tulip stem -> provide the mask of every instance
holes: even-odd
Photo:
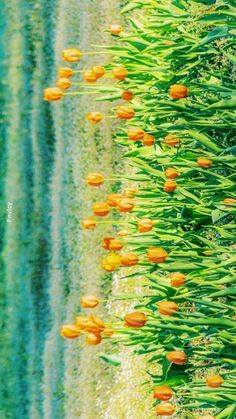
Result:
[[[111,52],[109,51],[104,51],[98,52],[94,51],[96,52],[91,52],[81,53],[82,56],[91,55],[95,55],[106,54],[110,54],[111,56]]]
[[[121,221],[109,220],[110,221],[106,220],[108,221],[97,221],[96,224],[112,223],[113,224],[130,224],[130,223],[125,221]]]
[[[94,91],[90,92],[92,91],[85,92],[87,91],[84,91],[80,92],[72,92],[64,93],[64,95],[85,95],[94,94],[98,94],[101,92],[97,91]]]

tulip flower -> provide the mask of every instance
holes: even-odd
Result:
[[[137,193],[137,189],[135,188],[125,188],[124,191],[124,197],[131,199],[133,199],[135,194]]]
[[[86,70],[83,75],[83,78],[86,82],[91,83],[95,83],[97,81],[97,77],[96,73],[92,70]]]
[[[87,316],[77,316],[75,321],[75,325],[78,329],[82,330],[86,330],[85,329],[89,321],[89,317]]]
[[[109,250],[110,242],[113,238],[114,237],[104,237],[102,241],[102,247],[107,250]]]
[[[109,245],[109,250],[114,251],[118,251],[122,249],[123,247],[123,242],[121,240],[117,239],[111,239]]]
[[[99,333],[103,332],[104,328],[105,330],[105,325],[101,319],[96,316],[92,315],[90,316],[88,316],[88,321],[85,323],[83,331],[84,330],[88,332],[96,334]]]
[[[139,127],[132,127],[134,128],[129,128],[128,131],[128,140],[131,141],[137,141],[143,138],[143,137],[145,133],[143,129]]]
[[[94,186],[99,186],[104,183],[104,179],[105,180],[103,175],[99,173],[88,173],[86,181],[87,185]]]
[[[80,60],[81,58],[81,51],[75,48],[71,48],[63,50],[62,55],[63,60],[69,62],[76,62]]]
[[[169,416],[173,415],[176,409],[172,404],[163,402],[163,403],[158,404],[156,407],[156,411],[157,415],[162,416]]]
[[[95,215],[100,216],[105,216],[109,214],[110,209],[109,205],[105,202],[98,202],[93,204],[93,211]]]
[[[232,198],[225,198],[223,202],[227,205],[236,205],[236,199]]]
[[[135,266],[139,261],[139,259],[137,255],[132,252],[127,252],[121,255],[121,265],[123,266],[127,266],[127,267],[131,266]]]
[[[120,265],[121,263],[121,259],[119,255],[114,253],[110,253],[103,259],[102,263],[102,267],[108,272],[112,272],[116,270]]]
[[[135,110],[134,112],[133,108],[125,106],[121,106],[117,108],[116,115],[117,118],[125,120],[128,120],[133,118],[135,114]]]
[[[114,330],[110,327],[106,328],[105,328],[103,332],[103,335],[109,337],[113,335],[114,334]]]
[[[99,303],[99,299],[95,296],[85,296],[80,299],[80,303],[81,307],[86,308],[95,308]]]
[[[72,76],[73,74],[73,69],[72,69],[69,67],[63,67],[58,69],[58,76],[59,80],[61,78],[68,78]]]
[[[184,365],[187,361],[187,356],[184,351],[175,350],[177,351],[173,351],[167,352],[167,353],[166,357],[168,361],[174,364],[179,365]]]
[[[121,198],[122,198],[124,197],[120,194],[110,194],[107,199],[107,204],[111,207],[116,207],[118,202]]]
[[[163,191],[164,189],[164,191],[169,193],[174,192],[175,188],[176,190],[177,184],[174,180],[166,180],[164,184]]]
[[[63,92],[57,87],[50,87],[52,88],[48,88],[44,89],[44,100],[47,101],[55,101],[60,100],[63,96]]]
[[[147,318],[146,314],[142,312],[135,311],[125,315],[125,325],[131,327],[139,328],[143,327],[146,323],[147,322]]]
[[[165,136],[164,141],[166,145],[171,146],[175,146],[179,144],[180,143],[180,139],[176,136],[178,135],[173,134],[169,134]]]
[[[167,252],[162,248],[150,247],[147,249],[147,253],[148,259],[149,261],[155,263],[160,263],[165,262],[165,261],[168,256]]]
[[[152,220],[151,220],[147,218],[143,218],[138,221],[138,231],[141,233],[148,232],[152,230],[154,225]]]
[[[119,67],[114,67],[112,71],[114,78],[120,81],[122,81],[127,77],[128,73],[127,69],[121,66],[117,66]]]
[[[202,168],[206,169],[208,168],[212,165],[212,161],[211,160],[204,157],[199,157],[197,160],[197,165]]]
[[[90,333],[86,336],[86,341],[85,341],[87,345],[97,345],[101,343],[102,339],[101,335],[100,334],[96,334]]]
[[[144,146],[152,146],[155,142],[155,137],[149,134],[145,134],[142,139],[142,142]]]
[[[103,118],[103,114],[99,112],[91,112],[86,115],[86,119],[92,124],[96,124],[100,122]]]
[[[175,311],[178,311],[178,306],[175,302],[169,301],[163,301],[159,304],[158,309],[160,314],[165,315],[173,315]]]
[[[128,231],[126,230],[119,230],[117,233],[117,235],[123,237],[128,235]]]
[[[116,36],[120,34],[123,30],[123,27],[120,25],[116,24],[112,24],[111,26],[110,24],[109,31],[112,35],[116,35]]]
[[[220,387],[223,383],[224,382],[223,378],[219,375],[211,375],[206,378],[207,386],[212,388],[216,388]]]
[[[104,76],[105,72],[105,68],[101,66],[94,66],[92,69],[92,70],[96,75],[97,79],[98,79]]]
[[[178,272],[171,274],[171,286],[176,287],[182,286],[185,282],[186,278],[185,275],[179,272]]]
[[[65,338],[72,339],[76,338],[80,336],[80,331],[78,327],[74,325],[68,324],[61,326],[61,328],[60,335]]]
[[[181,99],[187,97],[188,93],[189,93],[188,89],[185,85],[179,84],[175,84],[170,87],[170,97],[174,99]]]
[[[174,393],[172,389],[169,386],[165,385],[159,385],[161,386],[156,386],[154,389],[153,396],[155,399],[163,401],[167,401],[171,399]]]
[[[128,212],[132,210],[134,206],[133,200],[129,198],[124,197],[119,200],[118,200],[116,209],[121,212]]]
[[[65,78],[65,77],[63,78],[59,78],[57,82],[57,86],[62,89],[65,90],[70,88],[71,86],[71,82],[69,78]]]
[[[96,227],[96,223],[94,219],[90,218],[87,218],[83,220],[82,223],[83,227],[86,229],[94,229]]]
[[[178,169],[174,168],[167,168],[165,172],[165,175],[167,179],[174,179],[179,176],[180,173],[179,173]]]
[[[123,100],[129,101],[133,99],[134,95],[131,91],[124,91],[121,96]]]

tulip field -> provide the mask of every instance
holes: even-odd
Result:
[[[146,395],[146,412],[139,417],[159,417],[220,419],[236,417],[235,356],[236,333],[235,312],[235,217],[236,207],[235,184],[235,53],[235,1],[188,0],[152,1],[133,0],[121,8],[121,24],[116,22],[107,29],[111,36],[111,44],[94,44],[92,52],[80,51],[79,46],[63,49],[62,58],[66,64],[60,67],[55,87],[45,88],[44,95],[46,101],[66,101],[68,96],[94,95],[91,110],[84,115],[84,125],[115,123],[113,140],[121,154],[124,170],[110,175],[106,173],[102,164],[96,172],[88,172],[84,180],[89,190],[108,188],[98,202],[95,192],[90,210],[85,214],[82,225],[91,239],[90,257],[93,258],[93,235],[96,230],[103,232],[101,265],[115,283],[125,281],[133,286],[131,295],[128,288],[118,295],[112,287],[105,300],[96,295],[80,295],[80,309],[76,316],[61,326],[61,336],[67,339],[81,340],[83,346],[99,346],[104,367],[117,368],[125,361],[118,356],[125,347],[131,349],[131,360],[142,359],[143,383],[137,382],[136,391]],[[86,55],[100,56],[100,63],[88,68],[79,64],[82,57],[86,63]],[[101,102],[110,102],[109,112],[105,115],[101,110]],[[138,417],[124,412],[124,418]],[[125,314],[123,303],[130,303]],[[112,57],[104,64],[107,53]],[[109,310],[104,316],[104,304]],[[107,417],[122,417],[115,414]],[[103,344],[107,351],[103,355]]]

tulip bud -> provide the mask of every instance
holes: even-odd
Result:
[[[121,96],[123,100],[129,101],[133,99],[134,95],[131,91],[124,91]]]
[[[174,192],[175,188],[176,190],[177,184],[174,180],[168,180],[166,181],[165,181],[163,189],[164,191],[169,193]]]
[[[59,78],[57,82],[57,86],[60,88],[65,90],[70,88],[71,87],[71,83],[70,79],[63,77],[65,78]]]
[[[139,261],[139,259],[137,255],[132,252],[127,252],[122,255],[121,256],[121,265],[123,266],[127,266],[127,267],[131,266],[135,266]]]
[[[104,76],[105,72],[105,68],[101,66],[94,66],[92,69],[92,70],[96,75],[97,79],[98,79]]]
[[[120,194],[110,194],[107,199],[107,204],[111,207],[116,207],[118,202],[121,198],[122,198],[124,197]]]
[[[125,325],[131,327],[139,328],[143,327],[146,323],[147,321],[147,317],[145,313],[136,311],[134,312],[132,312],[125,315]]]
[[[152,230],[154,225],[152,221],[153,220],[151,220],[147,218],[143,218],[138,221],[138,231],[141,233],[148,232]]]
[[[197,164],[199,167],[207,169],[208,168],[212,165],[212,161],[211,160],[204,157],[199,157],[197,160]]]
[[[80,336],[80,332],[79,328],[74,325],[70,325],[71,324],[67,325],[63,325],[61,328],[60,335],[65,338],[72,339],[76,338]]]
[[[85,322],[84,330],[88,332],[96,334],[99,333],[103,332],[104,328],[105,330],[105,325],[101,319],[96,316],[92,315],[90,316],[88,316],[88,320],[86,324]]]
[[[125,106],[121,106],[117,108],[116,115],[117,118],[125,120],[128,120],[133,118],[135,114],[135,111],[130,107]]]
[[[166,145],[171,146],[175,146],[179,144],[180,143],[180,139],[176,136],[178,135],[172,134],[167,134],[169,135],[165,136],[164,141]]]
[[[185,275],[181,273],[177,272],[171,275],[171,286],[176,287],[178,287],[184,284],[186,279]]]
[[[133,200],[129,198],[123,197],[125,198],[121,198],[117,203],[117,210],[121,212],[128,212],[132,210],[134,206]]]
[[[180,173],[179,173],[178,169],[174,168],[167,168],[165,172],[165,175],[167,179],[174,179],[179,176]]]
[[[99,173],[89,173],[87,176],[86,183],[91,186],[99,186],[104,183],[104,176]]]
[[[114,67],[112,71],[114,78],[118,80],[122,81],[127,77],[128,73],[127,69],[121,66],[117,66],[119,67]]]
[[[128,235],[128,231],[126,230],[119,230],[117,233],[117,235],[123,237]]]
[[[89,317],[87,316],[77,316],[75,322],[76,327],[80,329],[81,330],[85,330],[86,327],[89,321]]]
[[[99,112],[91,112],[86,115],[86,119],[92,124],[96,124],[100,122],[103,118],[103,114]]]
[[[48,88],[44,89],[44,100],[47,101],[55,101],[60,100],[63,96],[63,92],[57,87],[51,87],[53,88]]]
[[[160,314],[165,315],[169,315],[169,316],[173,315],[175,311],[178,311],[178,306],[175,302],[169,301],[162,301],[159,305],[158,307],[159,311]]]
[[[132,127],[134,128],[129,128],[128,131],[128,140],[131,141],[137,141],[143,138],[143,137],[145,133],[143,129],[139,127]]]
[[[159,385],[161,386],[156,386],[154,389],[153,397],[156,399],[163,401],[167,401],[171,399],[174,393],[172,389],[169,386],[165,385]]]
[[[63,50],[62,55],[63,60],[69,62],[76,62],[80,60],[81,58],[81,54],[80,50],[79,50],[75,48],[69,48],[71,49],[67,49]]]
[[[83,227],[86,229],[94,229],[96,227],[96,223],[94,219],[90,218],[86,218],[88,219],[84,219],[82,222]]]
[[[95,215],[100,216],[105,216],[109,214],[110,209],[109,205],[105,202],[98,202],[93,204],[93,211]]]
[[[112,35],[119,35],[123,30],[122,26],[117,24],[112,24],[111,26],[110,24],[109,31]]]
[[[124,191],[124,195],[126,198],[133,199],[135,194],[137,193],[137,189],[135,188],[125,188]]]
[[[179,365],[184,365],[187,361],[187,356],[184,351],[175,350],[177,351],[173,351],[167,352],[167,354],[166,356],[168,361],[174,364]]]
[[[162,248],[150,247],[147,249],[147,253],[148,259],[149,261],[155,263],[161,263],[165,262],[165,261],[168,256],[167,252]]]
[[[223,202],[227,205],[236,205],[236,199],[232,198],[225,198]]]
[[[58,76],[59,80],[61,78],[68,78],[72,76],[73,74],[73,69],[72,69],[69,67],[62,67],[64,68],[59,68],[58,71]]]
[[[86,308],[92,308],[96,307],[99,303],[99,299],[97,297],[93,296],[85,296],[81,298],[80,303],[81,307]]]
[[[112,272],[116,270],[120,265],[121,261],[121,259],[119,255],[114,253],[110,253],[103,259],[102,264],[103,269],[104,269],[108,272]]]
[[[85,341],[87,345],[96,345],[101,343],[102,339],[100,334],[97,334],[89,333],[86,338],[86,341]]]
[[[97,77],[96,73],[92,70],[86,70],[83,75],[83,78],[86,82],[91,83],[95,83],[97,81]]]
[[[176,409],[173,405],[169,403],[163,403],[165,402],[158,404],[156,407],[156,411],[157,415],[162,416],[169,416],[173,415]]]
[[[121,240],[117,239],[111,239],[109,245],[109,250],[114,251],[118,251],[122,249],[123,248],[123,244]]]
[[[113,335],[114,334],[114,330],[111,328],[105,328],[103,332],[103,335],[109,337]]]
[[[109,250],[110,245],[110,241],[114,238],[112,237],[104,237],[102,241],[102,246],[105,250]]]
[[[189,93],[188,89],[185,85],[179,84],[175,84],[170,87],[170,97],[174,99],[181,99],[187,97],[188,93]]]
[[[145,134],[142,139],[143,145],[146,146],[151,146],[155,143],[155,139],[154,136],[153,136],[149,134]]]
[[[224,382],[223,378],[219,375],[211,375],[213,376],[209,376],[206,378],[207,386],[212,388],[216,388],[220,387],[223,383]]]

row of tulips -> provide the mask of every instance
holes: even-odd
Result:
[[[112,235],[104,238],[101,244],[106,254],[101,262],[105,271],[112,272],[122,268],[132,267],[129,278],[145,277],[142,296],[133,296],[137,303],[134,311],[127,313],[123,319],[106,323],[96,316],[78,316],[74,324],[64,325],[61,330],[62,337],[76,338],[85,332],[87,345],[97,345],[107,338],[112,342],[135,346],[135,356],[144,354],[150,358],[148,364],[157,363],[161,366],[157,375],[149,374],[148,391],[153,391],[154,409],[158,416],[173,416],[180,418],[233,419],[236,413],[235,364],[236,325],[235,320],[235,219],[236,205],[235,192],[234,119],[236,104],[232,89],[234,53],[234,6],[232,1],[191,0],[149,1],[134,0],[127,3],[122,12],[127,13],[131,29],[127,32],[118,24],[111,25],[109,31],[119,42],[119,47],[101,47],[101,54],[109,53],[114,56],[113,63],[86,70],[60,68],[57,87],[45,89],[45,100],[60,100],[74,83],[59,82],[62,77],[70,80],[73,73],[81,73],[86,83],[79,92],[68,93],[73,95],[89,93],[100,94],[95,101],[121,99],[130,101],[129,105],[117,105],[106,117],[96,110],[85,116],[91,124],[105,123],[104,119],[116,117],[124,122],[115,140],[119,146],[128,148],[124,155],[136,172],[130,178],[137,185],[93,204],[93,215],[83,220],[83,228],[90,230],[105,223],[111,223]],[[110,180],[100,173],[89,173],[86,182],[89,187],[101,187],[106,182],[128,180],[129,176],[116,176]],[[68,62],[78,62],[84,54],[73,48],[62,52],[63,59]],[[93,309],[101,303],[96,296],[86,296],[81,299],[82,309]],[[111,214],[111,210],[126,214],[125,220],[102,220]],[[96,81],[102,77],[116,80],[116,84],[101,85]],[[136,10],[137,16],[128,15],[132,10]]]

